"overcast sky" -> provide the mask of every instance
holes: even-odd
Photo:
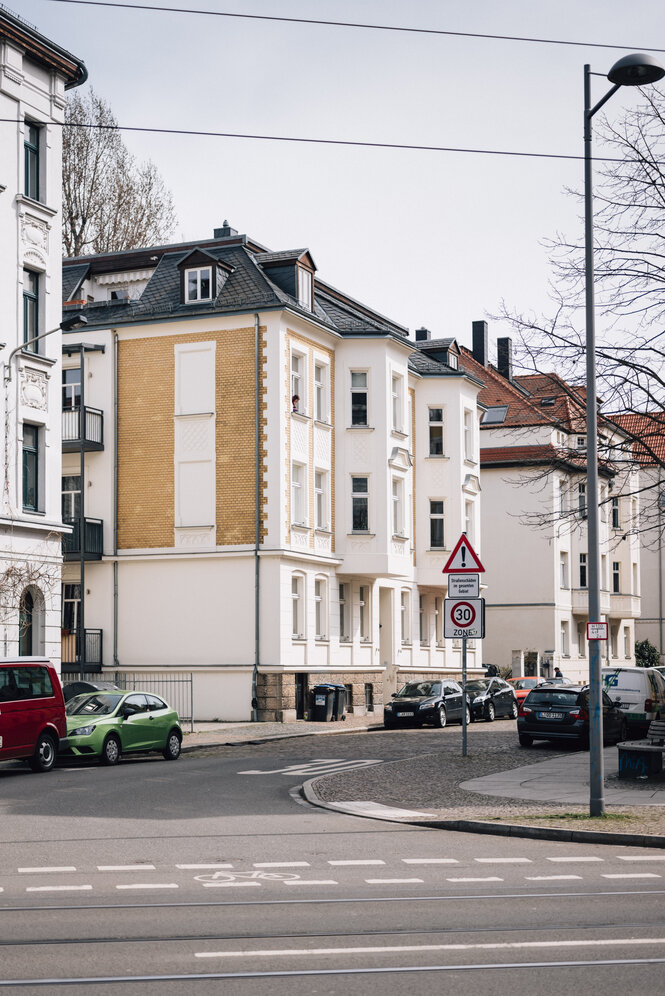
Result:
[[[7,0],[8,6],[86,63],[91,86],[110,103],[120,125],[409,144],[582,156],[583,64],[604,75],[624,51],[665,49],[665,9],[661,0],[643,0],[634,6],[618,0],[466,0],[229,0],[163,0],[164,5],[251,14],[312,18],[583,42],[579,45],[546,44],[261,21],[172,12],[126,10],[47,0]],[[521,311],[547,311],[549,270],[542,240],[562,230],[572,237],[582,234],[578,206],[563,189],[582,185],[582,162],[456,152],[373,149],[241,139],[129,134],[124,139],[138,159],[152,158],[173,194],[178,218],[176,241],[210,237],[223,220],[273,250],[309,247],[322,278],[413,330],[421,325],[470,345],[471,321],[497,312],[502,300]],[[606,112],[616,116],[635,103],[636,94],[627,88],[618,92]],[[597,77],[593,99],[601,97],[610,84]],[[493,323],[490,338],[510,332]]]

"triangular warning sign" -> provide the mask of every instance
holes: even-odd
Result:
[[[447,562],[442,570],[442,573],[484,573],[485,569],[479,559],[463,532]]]

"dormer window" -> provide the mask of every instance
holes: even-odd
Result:
[[[302,307],[312,311],[312,272],[301,266],[298,266],[298,304]]]
[[[185,272],[185,303],[195,303],[212,300],[212,268],[208,265],[207,267],[188,269]]]

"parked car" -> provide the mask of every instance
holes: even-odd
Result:
[[[557,677],[548,677],[543,679],[544,683],[552,685],[569,685],[576,684],[572,680],[563,676]]]
[[[125,753],[160,751],[166,760],[176,760],[181,753],[182,732],[177,712],[158,696],[148,692],[116,690],[85,693],[70,699],[66,705],[68,744],[62,756],[81,758],[99,758],[104,765],[115,765]]]
[[[88,692],[106,690],[119,689],[118,685],[109,681],[74,680],[63,685],[63,692],[65,703],[76,695]]]
[[[531,690],[520,707],[517,723],[519,742],[524,747],[531,746],[535,739],[576,741],[584,750],[589,746],[589,685],[556,685],[544,683]],[[606,743],[615,743],[626,739],[627,726],[626,719],[621,710],[615,706],[607,694],[603,691],[603,736]]]
[[[506,680],[514,689],[518,704],[525,699],[531,689],[536,687],[547,679],[540,676],[531,676],[527,677],[510,678]]]
[[[462,723],[463,718],[462,704],[463,695],[461,686],[451,678],[434,681],[412,681],[403,686],[384,707],[384,728],[391,729],[400,726],[418,726],[430,723],[443,729],[451,721]],[[467,704],[467,723],[471,718],[468,703]]]
[[[33,657],[25,657],[16,659],[0,659],[0,760],[25,759],[34,772],[45,772],[53,767],[59,750],[64,746],[66,734],[65,704],[57,671],[49,660]]]
[[[612,700],[622,711],[626,719],[629,737],[640,737],[646,735],[651,719],[665,719],[665,679],[657,668],[642,668],[625,666],[609,667],[602,667],[603,687]]]
[[[466,689],[470,705],[472,720],[483,719],[490,722],[494,720],[496,716],[506,716],[513,719],[517,718],[519,706],[514,689],[503,679],[496,677],[476,679],[467,682]]]

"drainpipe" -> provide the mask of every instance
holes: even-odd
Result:
[[[80,594],[78,623],[80,636],[79,643],[79,678],[84,681],[86,664],[85,602],[85,541],[86,537],[85,518],[86,495],[85,462],[86,415],[85,400],[85,377],[86,373],[85,356],[85,348],[82,342],[80,348],[80,392],[79,425],[80,475],[81,485],[78,522],[79,531]]]
[[[257,681],[260,658],[260,560],[259,556],[260,536],[260,517],[261,513],[260,496],[260,471],[261,443],[260,420],[260,379],[259,314],[255,312],[254,319],[255,404],[255,533],[254,556],[255,590],[255,639],[254,665],[252,679],[252,722],[258,722],[258,714]]]
[[[117,559],[118,545],[118,399],[118,333],[114,330],[113,337],[113,356],[112,373],[113,383],[112,387],[113,397],[113,532],[113,656],[114,667],[117,671],[119,666],[118,653],[118,563]]]

